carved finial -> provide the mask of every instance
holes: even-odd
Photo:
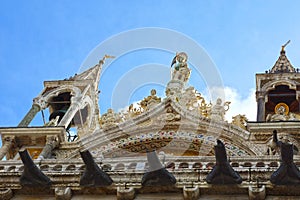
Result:
[[[286,50],[283,49],[289,44],[291,40],[289,40],[283,45],[282,46],[282,51],[281,49],[282,52]]]

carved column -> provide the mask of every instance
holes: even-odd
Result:
[[[59,142],[57,137],[55,136],[47,136],[46,139],[46,143],[42,151],[39,156],[40,159],[50,158],[52,154],[52,150],[58,146]]]
[[[264,93],[262,92],[257,91],[256,93],[257,105],[257,121],[261,122],[264,121],[265,121],[265,100]]]
[[[27,127],[33,119],[35,116],[40,110],[40,106],[36,104],[33,104],[31,108],[26,115],[19,124],[18,127]]]
[[[26,115],[19,124],[18,127],[27,127],[33,119],[37,113],[41,110],[46,108],[48,105],[45,98],[43,96],[39,96],[33,99],[33,104],[31,108]]]
[[[64,126],[66,129],[68,126],[71,122],[76,113],[80,108],[81,103],[82,99],[81,97],[72,97],[71,100],[71,104],[68,110],[64,116],[63,117],[58,126]]]
[[[2,146],[0,150],[0,160],[4,159],[3,158],[8,152],[12,146],[13,145],[14,137],[15,136],[9,136],[11,137],[6,137],[4,138]]]

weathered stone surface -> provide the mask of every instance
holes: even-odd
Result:
[[[72,194],[71,189],[68,187],[61,187],[63,188],[59,187],[61,188],[55,188],[55,196],[56,200],[71,200]]]
[[[249,193],[249,200],[264,200],[266,197],[266,189],[264,185],[260,187],[256,187],[250,186],[248,191]]]
[[[135,189],[133,188],[124,188],[118,187],[117,190],[117,200],[133,200],[135,197]]]
[[[194,187],[186,187],[184,186],[183,190],[183,194],[184,200],[195,200],[199,199],[200,193],[199,187],[198,186]]]
[[[13,197],[13,193],[11,189],[0,189],[0,200],[9,200]]]

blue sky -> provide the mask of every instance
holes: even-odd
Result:
[[[122,32],[145,27],[158,27],[177,31],[193,39],[207,52],[221,74],[224,85],[232,91],[240,103],[247,99],[255,86],[255,74],[270,69],[278,58],[281,45],[290,40],[292,41],[286,49],[288,58],[295,67],[300,66],[300,28],[299,24],[300,14],[300,1],[279,1],[273,0],[257,1],[253,0],[221,1],[176,1],[156,0],[148,1],[142,0],[120,1],[82,1],[66,0],[56,1],[40,0],[16,1],[0,1],[0,70],[1,74],[0,85],[1,94],[0,105],[0,126],[16,126],[31,107],[32,100],[43,88],[43,80],[55,80],[67,78],[82,70],[81,65],[93,49],[107,39]],[[160,63],[164,65],[170,64],[174,54],[157,51],[144,50],[142,55],[138,52],[125,55],[118,59],[110,69],[111,73],[102,78],[100,99],[104,100],[100,102],[102,113],[108,108],[106,93],[109,89],[110,81],[114,81],[114,75],[121,77],[127,71],[137,66],[149,63]],[[151,87],[147,86],[137,89],[137,97],[132,97],[132,101],[136,101],[142,94],[147,95]],[[193,75],[196,88],[201,92],[206,86],[194,79],[198,75]],[[163,88],[158,94],[163,95]],[[104,55],[98,55],[100,59]]]

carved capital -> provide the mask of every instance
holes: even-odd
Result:
[[[257,101],[259,99],[264,99],[266,94],[266,92],[264,91],[256,91],[256,97]]]
[[[5,136],[3,140],[5,145],[5,143],[10,143],[14,142],[15,138],[15,136]]]
[[[47,108],[48,104],[46,101],[46,100],[43,96],[39,96],[33,99],[33,105],[35,105],[39,106],[39,110],[40,108],[41,110]]]
[[[0,150],[0,160],[4,159],[3,158],[8,152],[12,146],[15,138],[15,136],[5,136],[3,140],[3,144]]]
[[[55,188],[55,196],[56,200],[70,200],[72,195],[71,189],[68,187],[64,188],[64,187],[62,188]]]
[[[134,188],[124,188],[118,187],[117,190],[117,200],[133,200],[135,196],[135,192]]]
[[[54,148],[58,146],[59,142],[59,138],[56,136],[52,135],[48,135],[47,137],[46,135],[46,144],[50,145]]]
[[[185,186],[184,186],[183,190],[183,194],[184,200],[194,200],[199,199],[200,193],[199,187],[198,186],[190,188]]]
[[[260,186],[262,187],[255,187],[249,186],[248,192],[249,196],[249,199],[252,200],[264,200],[266,196],[266,189],[264,185]]]
[[[13,193],[11,189],[9,188],[7,189],[0,189],[0,199],[3,200],[9,200],[13,197]]]

